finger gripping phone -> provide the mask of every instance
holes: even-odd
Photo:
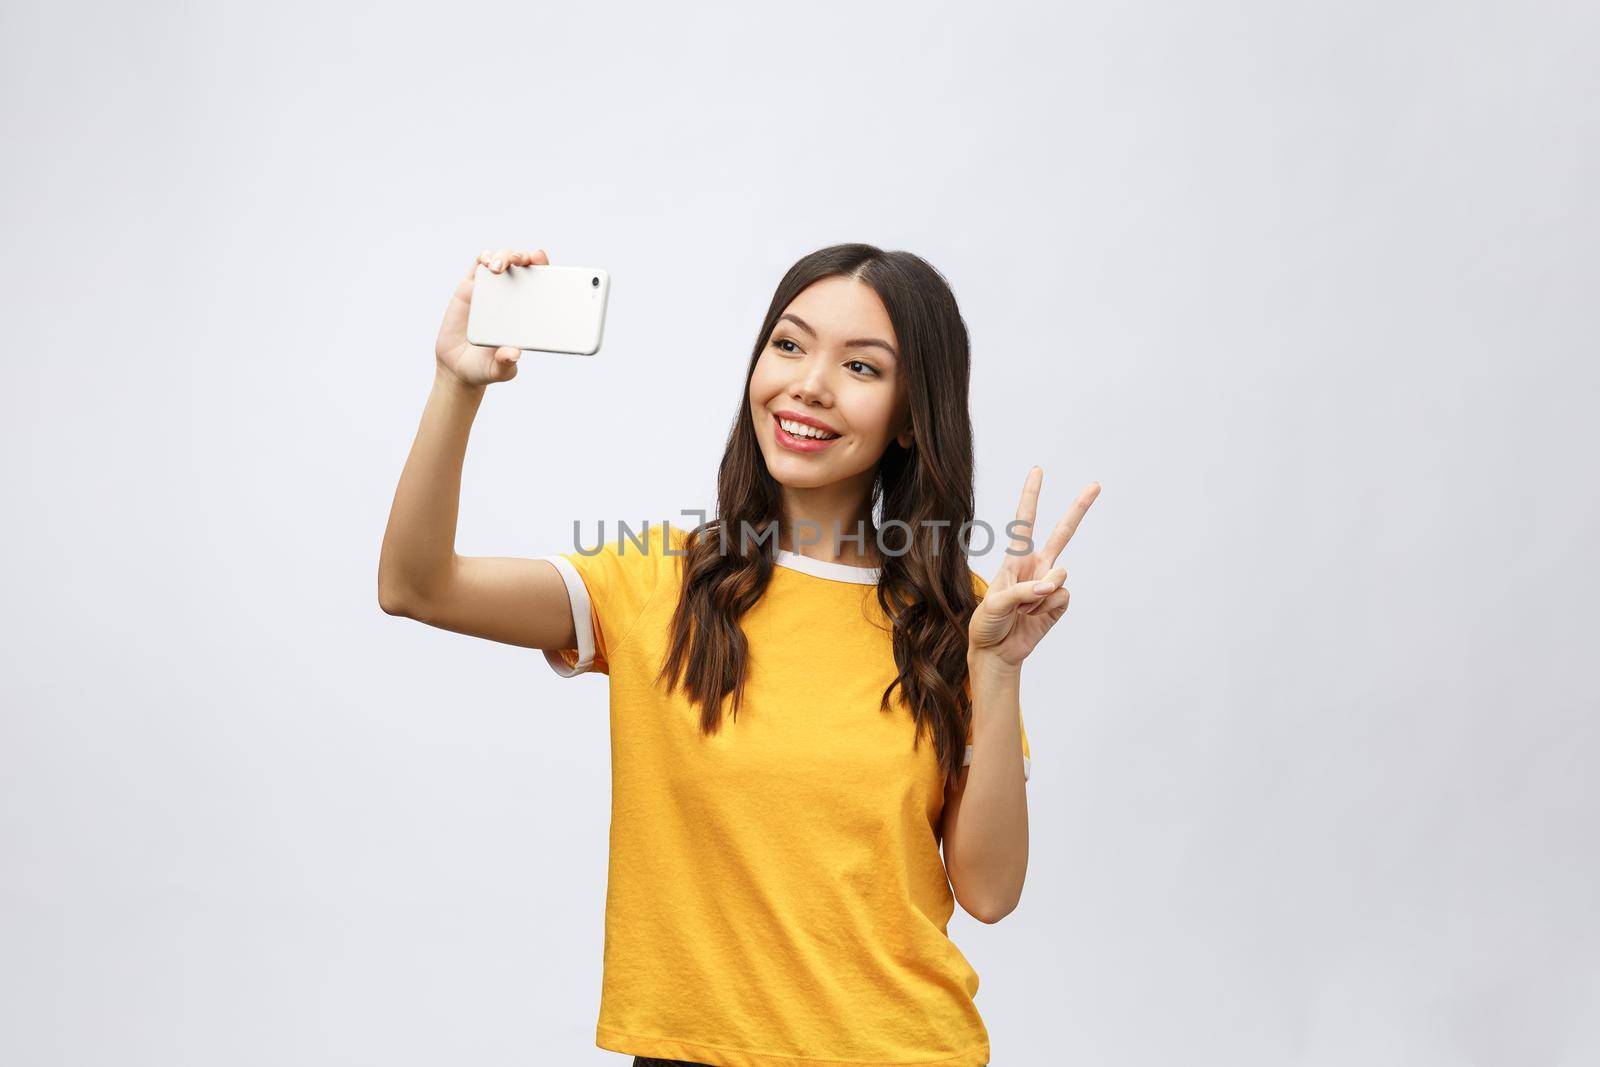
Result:
[[[609,275],[605,270],[561,265],[509,265],[499,274],[480,263],[476,270],[467,327],[467,341],[473,345],[593,356],[601,346],[609,288]]]

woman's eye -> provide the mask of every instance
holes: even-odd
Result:
[[[866,373],[873,377],[881,377],[881,373],[872,365],[861,360],[852,360],[846,362],[845,367],[856,369],[857,373]],[[786,354],[795,354],[800,351],[797,344],[788,338],[777,338],[769,342],[771,346]]]

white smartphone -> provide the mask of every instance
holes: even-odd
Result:
[[[509,265],[499,274],[480,263],[476,271],[467,327],[467,339],[472,345],[586,355],[594,355],[601,345],[609,288],[609,275],[605,270],[561,265]]]

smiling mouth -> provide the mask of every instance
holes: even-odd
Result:
[[[811,436],[815,434],[827,434],[822,431],[808,425],[782,419],[774,414],[773,423],[775,436],[780,445],[795,451],[806,452],[815,452],[824,449],[841,438],[843,434],[833,434],[825,436]],[[786,424],[795,428],[787,429]]]

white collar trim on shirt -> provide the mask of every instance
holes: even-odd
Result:
[[[880,568],[864,568],[816,559],[792,551],[779,549],[774,560],[777,565],[829,580],[874,585],[879,582]]]

